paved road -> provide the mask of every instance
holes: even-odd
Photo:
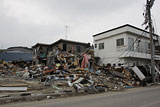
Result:
[[[54,99],[47,100],[41,101],[32,102],[28,103],[21,103],[17,104],[1,105],[3,107],[160,107],[160,86],[156,86],[156,87],[135,88],[131,89],[121,92],[110,92],[106,93],[98,94],[83,96],[66,98]]]

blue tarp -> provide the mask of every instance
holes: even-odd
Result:
[[[32,61],[32,53],[15,53],[17,52],[13,53],[9,53],[5,52],[6,53],[0,53],[0,60],[9,61]]]

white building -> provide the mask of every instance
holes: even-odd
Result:
[[[109,63],[114,64],[123,64],[128,66],[137,65],[149,64],[150,62],[151,57],[150,52],[150,39],[149,32],[143,30],[139,28],[127,24],[104,32],[94,35],[93,35],[95,47],[94,48],[95,52],[95,56],[101,58],[101,62],[105,64]],[[154,35],[154,42],[156,47],[155,48],[157,49],[159,46],[159,37],[158,35]],[[156,61],[160,61],[160,56],[159,52],[160,50],[155,50],[155,59]]]

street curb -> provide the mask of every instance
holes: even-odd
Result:
[[[35,101],[39,101],[47,99],[51,99],[62,98],[74,96],[81,95],[86,95],[88,94],[83,92],[79,92],[77,93],[74,92],[70,93],[64,93],[54,94],[56,93],[52,94],[48,94],[36,95],[22,96],[14,97],[10,97],[0,98],[0,105],[10,103],[25,102]]]

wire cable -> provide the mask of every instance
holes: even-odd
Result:
[[[125,49],[125,51],[124,51],[112,61],[111,60],[111,64],[113,62],[126,52],[128,49],[128,51],[125,56],[130,52],[129,50],[134,47],[134,45],[142,36],[144,32],[145,34],[145,31],[143,31],[141,35],[139,35],[129,48]],[[121,59],[116,63],[118,63],[123,59]]]

